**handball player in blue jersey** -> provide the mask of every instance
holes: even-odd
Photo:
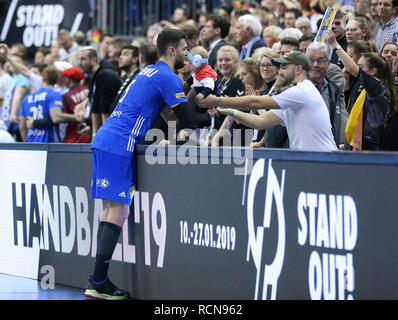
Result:
[[[178,117],[187,104],[182,82],[174,72],[183,67],[188,52],[185,37],[181,31],[169,29],[160,33],[157,42],[159,57],[159,62],[142,70],[125,90],[113,112],[98,131],[92,143],[91,148],[93,153],[91,198],[105,199],[105,207],[98,230],[97,239],[97,251],[94,272],[89,277],[88,285],[85,292],[85,296],[103,299],[128,299],[128,293],[117,288],[108,278],[108,268],[123,225],[128,217],[136,183],[134,150],[137,143],[141,142],[152,124],[166,106],[171,107]]]

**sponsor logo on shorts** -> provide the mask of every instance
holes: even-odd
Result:
[[[108,187],[110,184],[110,182],[105,178],[101,179],[97,179],[96,182],[97,187],[100,187],[104,189]]]
[[[123,190],[121,193],[120,192],[118,196],[124,198],[126,198],[126,194]]]

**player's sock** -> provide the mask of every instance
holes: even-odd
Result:
[[[104,222],[99,240],[97,246],[97,251],[93,277],[92,277],[95,282],[100,282],[105,280],[106,278],[110,262],[115,248],[121,231],[121,227],[115,224],[107,222]]]
[[[100,221],[98,228],[97,235],[97,247],[98,247],[100,240],[101,235],[103,227],[105,223],[104,221]]]

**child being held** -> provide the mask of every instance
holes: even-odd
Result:
[[[217,78],[217,74],[215,70],[207,63],[208,57],[208,52],[204,47],[200,46],[195,46],[188,54],[188,58],[194,66],[194,72],[192,75],[193,87],[195,91],[196,95],[196,100],[201,100],[206,98],[210,94],[219,95],[219,82]]]

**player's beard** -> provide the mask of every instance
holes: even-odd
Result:
[[[174,70],[178,70],[184,67],[185,56],[177,56],[175,60]]]

